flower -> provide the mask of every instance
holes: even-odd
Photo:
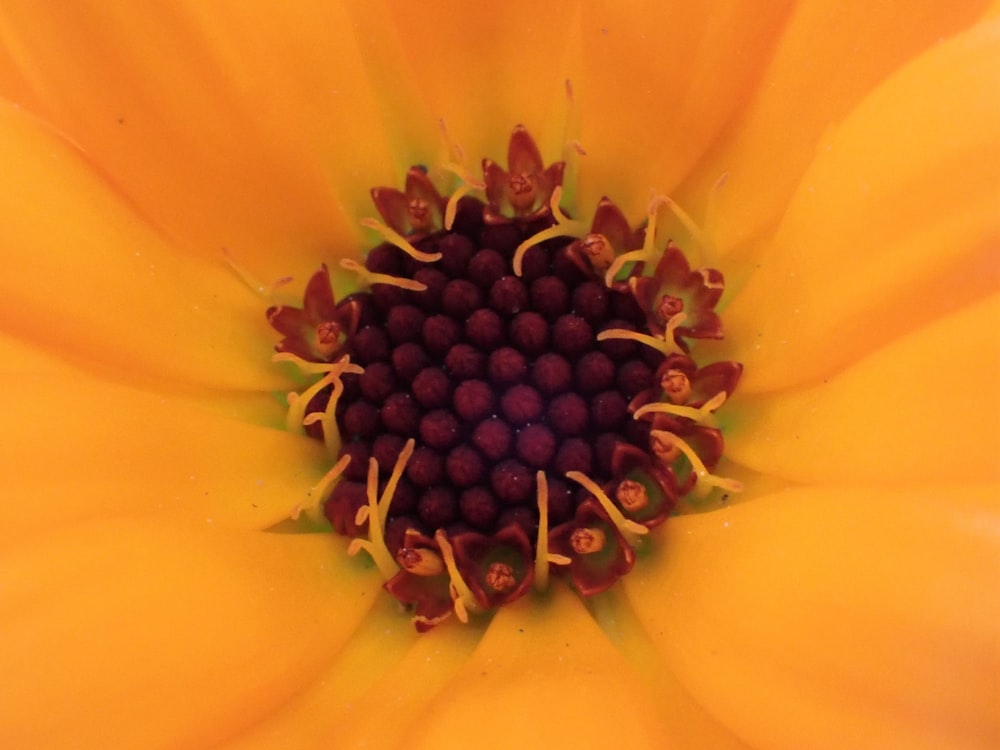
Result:
[[[721,4],[619,9],[591,4],[510,2],[496,12],[415,4],[301,4],[279,10],[212,4],[49,6],[8,1],[0,12],[3,248],[4,437],[0,733],[10,746],[352,747],[552,746],[711,747],[985,747],[996,743],[998,521],[994,246],[999,235],[996,76],[1000,30],[984,4]],[[370,186],[400,185],[410,165],[454,158],[434,151],[439,117],[467,153],[502,159],[510,127],[522,121],[537,134],[546,161],[556,155],[567,120],[587,152],[574,201],[582,209],[606,194],[634,221],[643,216],[651,188],[671,196],[678,220],[672,237],[724,269],[730,290],[719,303],[727,339],[704,345],[746,367],[723,423],[729,466],[749,490],[720,507],[671,518],[654,532],[660,541],[617,586],[584,605],[561,588],[522,598],[486,622],[416,633],[380,589],[377,572],[344,554],[346,544],[332,535],[261,533],[294,511],[328,466],[321,446],[282,431],[282,405],[270,395],[290,384],[267,360],[272,341],[260,305],[223,262],[223,249],[262,280],[294,273],[302,285],[316,268],[371,243],[360,227]],[[568,76],[575,91],[571,112],[557,93]]]

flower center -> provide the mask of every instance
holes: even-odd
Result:
[[[268,320],[287,337],[277,347],[307,372],[323,373],[323,379],[292,399],[290,412],[313,437],[324,440],[339,459],[325,486],[324,513],[335,531],[353,538],[351,551],[367,550],[387,579],[386,589],[414,610],[417,629],[426,630],[454,612],[461,619],[512,601],[547,580],[550,566],[586,596],[605,590],[632,567],[635,547],[694,487],[737,486],[709,473],[721,456],[722,438],[711,417],[735,387],[741,368],[736,363],[715,363],[701,369],[688,353],[687,338],[722,336],[712,309],[721,291],[721,273],[692,272],[670,245],[651,276],[640,275],[646,263],[625,263],[638,253],[654,253],[655,225],[633,231],[615,205],[602,201],[589,228],[567,218],[558,205],[562,190],[517,174],[509,178],[507,197],[492,200],[487,172],[486,203],[462,192],[449,200],[437,194],[423,170],[410,170],[407,193],[379,187],[372,192],[386,225],[367,220],[387,241],[371,250],[364,262],[342,261],[368,288],[336,303],[325,266],[310,281],[303,310],[271,309]],[[512,161],[534,160],[537,148],[521,128],[511,140]],[[292,321],[313,324],[314,341],[298,342]],[[530,173],[562,176],[561,164],[544,169],[539,156]],[[698,295],[697,279],[711,279],[714,286]],[[686,309],[676,290],[703,305]],[[435,230],[436,215],[449,215],[450,225]],[[323,320],[310,321],[306,311],[319,311]]]

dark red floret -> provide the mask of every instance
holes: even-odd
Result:
[[[493,388],[486,382],[481,380],[470,380],[461,383],[455,390],[453,401],[454,410],[465,421],[473,423],[483,419],[491,415],[495,408],[495,397]]]
[[[506,337],[505,333],[506,325],[503,318],[493,310],[486,308],[482,308],[467,316],[465,327],[465,337],[472,344],[485,351],[491,351],[501,346],[504,342]]]
[[[488,373],[491,380],[499,386],[514,384],[524,379],[527,375],[528,369],[527,358],[519,351],[510,347],[504,347],[491,353],[488,359]]]
[[[485,478],[486,468],[482,457],[477,450],[467,445],[460,445],[451,450],[446,459],[446,472],[449,480],[454,486],[462,488],[469,487],[477,484]]]
[[[507,275],[494,283],[489,292],[489,303],[492,309],[505,316],[512,316],[526,309],[528,305],[528,291],[521,279],[513,275]]]
[[[412,383],[412,393],[419,404],[425,408],[433,409],[445,406],[450,403],[452,394],[452,380],[440,367],[426,367],[417,374]]]

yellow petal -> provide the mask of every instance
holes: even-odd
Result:
[[[753,3],[737,1],[703,3],[613,2],[582,3],[580,80],[575,82],[581,111],[581,139],[589,154],[581,162],[581,213],[588,214],[602,196],[609,195],[634,220],[644,216],[651,191],[672,191],[702,157],[757,86],[759,78],[783,30],[790,2]],[[711,179],[722,175],[723,167]]]
[[[293,7],[236,2],[200,3],[195,0],[146,7],[123,0],[56,9],[29,2],[5,3],[0,15],[0,34],[19,68],[20,78],[4,83],[15,93],[29,86],[33,96],[24,102],[71,136],[153,223],[166,228],[182,248],[214,259],[223,246],[270,278],[287,273],[290,265],[312,267],[333,253],[352,253],[358,206],[367,202],[367,188],[394,178],[391,145],[354,36],[356,31],[342,3],[300,2]]]
[[[624,582],[626,592],[659,652],[696,699],[751,746],[780,749],[814,748],[947,749],[996,747],[1000,739],[995,690],[1000,681],[1000,652],[996,635],[1000,604],[995,583],[1000,567],[1000,521],[996,501],[1000,486],[972,490],[927,487],[905,492],[888,492],[861,487],[848,490],[797,489],[713,513],[672,519],[656,555],[640,563]]]
[[[234,735],[286,701],[319,672],[352,633],[378,593],[375,572],[344,563],[343,546],[328,535],[278,535],[149,522],[111,521],[60,532],[0,558],[3,598],[0,634],[0,733],[8,746],[22,748],[83,747],[209,747]]]
[[[818,483],[870,482],[879,485],[945,481],[970,482],[1000,477],[1000,396],[997,392],[1000,370],[995,331],[1000,330],[1000,296],[995,296],[889,345],[819,385],[782,393],[737,397],[728,406],[727,457],[762,472],[787,479]]]
[[[713,234],[720,249],[728,251],[775,224],[815,153],[817,143],[826,131],[843,119],[868,93],[903,63],[972,23],[983,10],[985,2],[941,3],[895,0],[876,4],[859,0],[847,3],[798,3],[748,108],[709,157],[699,166],[696,177],[679,197],[694,204],[704,201],[719,174],[728,173],[727,185],[718,193]]]
[[[0,541],[16,540],[65,524],[124,515],[150,515],[161,518],[181,516],[203,522],[258,528],[268,527],[293,513],[297,505],[315,502],[308,494],[330,463],[318,442],[285,432],[279,417],[271,427],[249,423],[220,393],[200,397],[146,391],[60,362],[0,337],[0,411],[4,420],[4,447],[0,462],[0,494],[6,499],[0,508]]]
[[[277,337],[264,322],[264,302],[248,290],[226,266],[220,248],[211,261],[181,255],[168,239],[145,223],[81,158],[77,151],[12,105],[0,103],[0,159],[4,166],[6,189],[0,192],[0,209],[5,237],[4,273],[0,282],[0,315],[4,329],[76,358],[100,360],[104,365],[172,380],[234,388],[274,388],[283,381],[270,362],[271,344]]]
[[[745,363],[744,392],[773,389],[821,378],[906,331],[919,327],[992,291],[996,285],[995,247],[1000,238],[1000,151],[996,135],[1000,119],[1000,100],[994,92],[1000,76],[1000,22],[994,21],[942,43],[891,78],[870,97],[823,144],[792,203],[771,247],[755,260],[756,272],[726,312],[728,355]]]
[[[522,748],[595,747],[664,748],[674,736],[670,723],[682,720],[670,706],[661,704],[594,622],[576,596],[558,585],[545,604],[529,598],[501,610],[495,617],[478,648],[444,691],[432,702],[421,721],[411,727],[404,746],[416,750],[449,747],[468,742],[479,748]],[[703,747],[716,747],[710,741],[720,733],[707,733]]]

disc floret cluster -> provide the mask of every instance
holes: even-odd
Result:
[[[743,368],[736,362],[698,363],[690,349],[694,339],[721,339],[723,329],[715,308],[725,284],[717,269],[691,269],[683,252],[671,242],[657,249],[655,225],[663,201],[654,201],[644,226],[633,230],[619,207],[605,197],[586,224],[567,215],[561,205],[564,162],[545,166],[533,138],[520,126],[510,138],[507,169],[485,158],[482,181],[455,167],[463,181],[444,196],[421,166],[410,168],[402,190],[382,186],[371,191],[380,218],[363,222],[383,239],[361,263],[347,258],[340,266],[357,276],[359,291],[337,301],[325,265],[310,278],[301,307],[285,305],[268,309],[269,323],[282,335],[275,359],[295,363],[313,382],[289,398],[289,425],[327,443],[334,466],[316,489],[325,517],[336,532],[352,539],[349,552],[367,551],[385,577],[387,591],[410,608],[418,631],[430,628],[453,614],[465,622],[472,613],[492,610],[561,575],[584,597],[604,591],[634,566],[636,550],[689,492],[703,497],[717,487],[737,492],[739,483],[712,474],[725,446],[714,415],[733,392]]]

